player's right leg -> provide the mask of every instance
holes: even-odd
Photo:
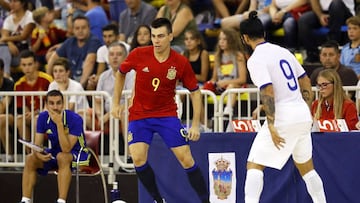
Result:
[[[32,152],[31,154],[27,155],[26,158],[25,166],[23,171],[22,184],[22,199],[21,201],[26,203],[26,201],[27,199],[29,203],[30,202],[32,191],[36,182],[37,173],[37,169],[43,167],[43,162],[36,157]]]
[[[261,165],[251,162],[247,161],[247,172],[246,177],[244,190],[245,196],[245,203],[258,203],[260,199],[260,197],[263,187],[263,171],[265,167]]]
[[[137,176],[143,185],[152,197],[157,203],[162,203],[163,201],[157,186],[154,172],[147,160],[148,158],[148,153],[149,145],[153,137],[153,131],[146,127],[150,124],[144,121],[147,119],[143,119],[145,120],[141,120],[131,121],[129,124],[128,141],[130,153],[132,156],[133,161],[137,175]]]

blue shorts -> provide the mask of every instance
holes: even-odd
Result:
[[[154,133],[158,133],[161,137],[167,146],[167,147],[171,148],[180,146],[184,145],[188,145],[187,131],[182,125],[180,121],[177,117],[163,117],[159,118],[148,118],[140,120],[137,120],[129,122],[128,139],[128,144],[130,145],[134,143],[141,142],[147,143],[149,145],[151,144]]]
[[[49,153],[51,153],[54,158],[55,156],[55,159],[52,159],[46,162],[44,162],[43,167],[44,168],[39,168],[37,169],[37,173],[40,175],[47,175],[49,171],[58,169],[58,166],[56,156],[60,151],[58,150],[50,149],[45,150]],[[88,166],[90,161],[90,153],[87,151],[82,151],[81,155],[80,153],[79,165],[82,166]],[[70,167],[72,170],[76,170],[76,165],[78,154],[79,154],[78,151],[74,152],[75,151],[72,151],[73,159],[72,163]]]

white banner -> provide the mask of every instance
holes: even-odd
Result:
[[[208,153],[209,167],[209,180],[210,198],[210,202],[215,203],[236,203],[236,161],[234,152],[227,153]]]

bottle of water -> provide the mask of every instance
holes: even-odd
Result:
[[[126,202],[121,200],[120,197],[120,192],[118,188],[118,184],[117,182],[113,182],[113,187],[111,191],[111,203],[126,203]]]
[[[120,200],[120,192],[118,188],[118,184],[117,182],[113,182],[113,187],[111,191],[111,202],[113,202],[117,200]]]

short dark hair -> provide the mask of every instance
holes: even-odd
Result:
[[[265,32],[264,27],[262,23],[258,17],[256,11],[253,11],[249,13],[249,15],[248,19],[245,20],[240,23],[240,33],[243,35],[249,35],[247,36],[251,39],[255,39],[262,38],[265,36]]]
[[[168,33],[172,33],[172,25],[170,21],[168,20],[170,19],[164,18],[158,18],[154,20],[151,24],[151,28],[159,28],[163,26],[165,26],[168,32]]]
[[[59,65],[64,67],[66,71],[69,71],[70,69],[70,64],[68,59],[63,57],[58,57],[60,58],[57,58],[54,62],[53,66]]]
[[[27,50],[23,50],[22,52],[21,50],[19,57],[20,55],[20,59],[25,58],[33,58],[35,62],[36,60],[35,53],[33,51]]]
[[[321,45],[321,50],[324,48],[334,48],[334,50],[338,53],[340,53],[339,44],[337,41],[333,40],[329,40],[327,41]]]
[[[79,14],[81,15],[76,15],[78,16],[74,17],[72,21],[73,23],[77,20],[83,20],[87,21],[88,27],[90,24],[89,25],[89,20],[85,15]]]
[[[55,90],[51,90],[47,92],[46,97],[46,102],[48,102],[48,97],[53,96],[59,96],[61,97],[61,101],[64,102],[64,98],[62,93],[60,92],[62,91],[57,90],[53,89]]]
[[[106,25],[102,28],[102,32],[107,31],[113,31],[116,36],[120,35],[119,34],[119,30],[117,25],[113,23],[109,23],[111,24]]]

